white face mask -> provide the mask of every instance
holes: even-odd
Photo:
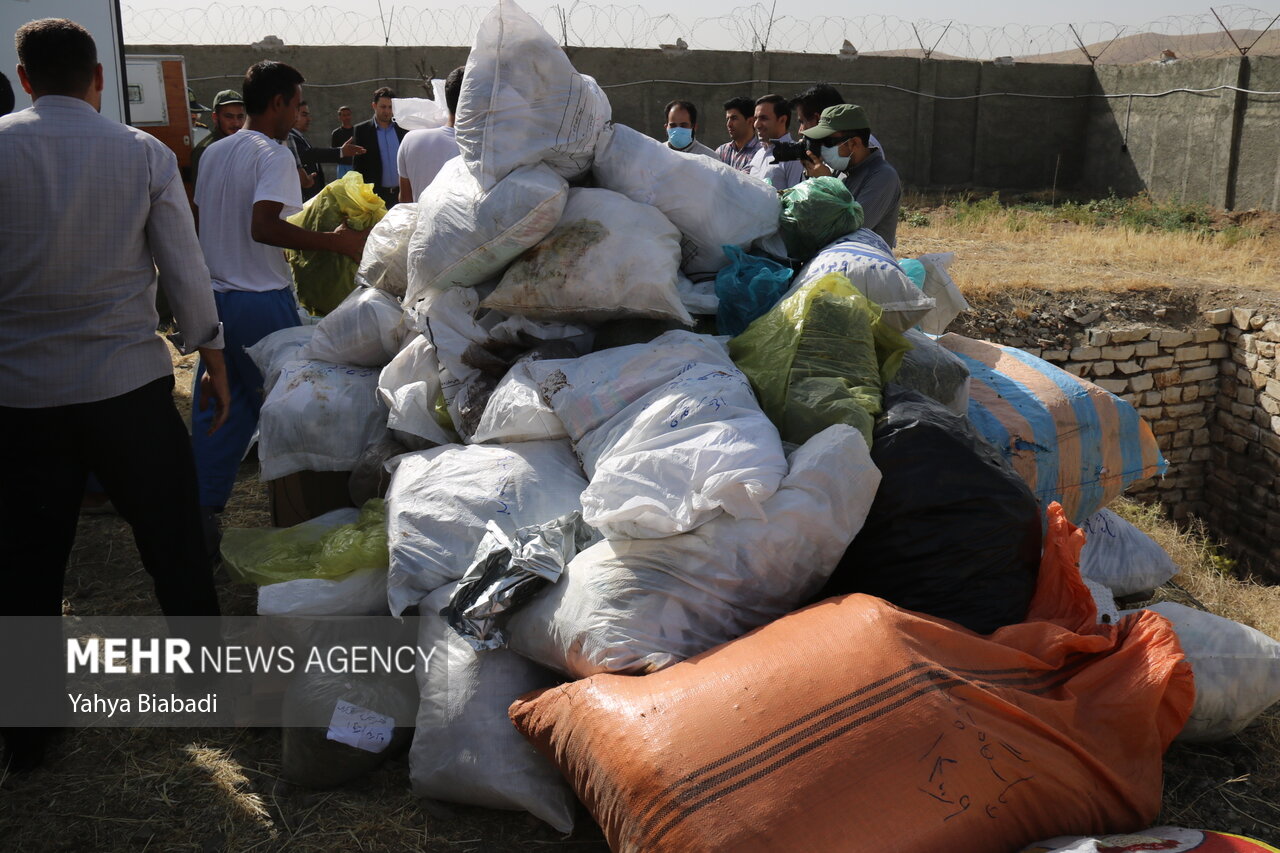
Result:
[[[850,162],[850,156],[842,156],[838,154],[839,148],[842,146],[838,145],[829,147],[825,146],[821,147],[820,152],[821,157],[824,163],[834,171],[846,171]]]

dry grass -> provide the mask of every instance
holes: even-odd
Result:
[[[1241,237],[1239,230],[1205,235],[1186,232],[1140,232],[1123,224],[1098,227],[1053,221],[1039,212],[1014,210],[960,219],[943,208],[926,214],[929,225],[912,225],[909,219],[899,225],[897,254],[910,257],[929,252],[956,252],[957,258],[951,272],[968,297],[975,298],[1019,288],[1065,292],[1088,290],[1124,292],[1171,288],[1197,290],[1218,286],[1268,290],[1280,290],[1280,234],[1260,232]]]

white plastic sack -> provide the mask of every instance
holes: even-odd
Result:
[[[396,124],[407,130],[439,128],[448,124],[449,114],[445,93],[445,81],[441,79],[430,79],[432,90],[435,97],[431,99],[425,97],[397,98],[392,99],[393,112]]]
[[[923,331],[936,336],[944,334],[948,325],[960,314],[969,310],[970,306],[950,275],[948,268],[955,258],[954,253],[930,253],[917,257],[925,269],[926,275],[922,290],[925,296],[935,299],[935,305],[918,324]]]
[[[264,337],[254,345],[245,348],[246,353],[254,363],[264,378],[264,394],[269,395],[279,376],[280,370],[286,363],[299,359],[299,352],[309,342],[315,331],[317,325],[307,324],[278,330]]]
[[[456,439],[436,420],[435,405],[441,393],[440,369],[435,347],[429,337],[418,335],[413,337],[380,373],[377,384],[377,396],[389,411],[386,424],[401,441],[409,446],[417,446],[424,440],[432,445],[450,444]]]
[[[1192,665],[1195,682],[1195,699],[1187,724],[1178,736],[1179,740],[1206,741],[1223,739],[1243,731],[1256,717],[1280,699],[1280,643],[1253,628],[1220,616],[1172,602],[1162,602],[1145,608],[1161,614],[1171,622],[1186,656]]]
[[[314,333],[297,357],[302,360],[312,360],[363,367],[383,367],[399,352],[408,332],[400,302],[397,298],[381,290],[358,286],[331,312],[314,327]]]
[[[483,300],[481,307],[533,318],[594,323],[636,317],[677,321],[688,326],[694,323],[682,304],[676,287],[680,256],[680,234],[659,210],[606,189],[572,188],[560,221],[551,233],[509,265],[496,290]]]
[[[568,437],[563,425],[549,405],[544,401],[538,384],[530,373],[530,361],[518,360],[498,384],[490,396],[479,424],[470,441],[477,443],[501,443],[563,439]]]
[[[386,426],[386,414],[376,395],[378,373],[376,369],[343,366],[315,361],[292,361],[283,366],[278,380],[262,406],[259,422],[259,454],[262,480],[272,480],[300,471],[350,471],[366,447],[382,435]]]
[[[914,329],[909,329],[904,334],[913,347],[907,352],[893,381],[900,386],[917,391],[937,401],[956,414],[966,416],[969,402],[970,372],[962,360],[927,335]]]
[[[787,296],[814,280],[832,272],[843,273],[862,294],[882,308],[884,321],[893,328],[903,332],[919,323],[936,305],[935,300],[921,291],[901,269],[887,243],[873,231],[863,228],[831,243],[805,265],[796,276]]]
[[[403,202],[396,205],[370,230],[355,281],[359,285],[377,288],[398,297],[404,297],[408,286],[408,254],[409,244],[417,225],[418,207],[415,202]]]
[[[456,138],[461,154],[472,174],[486,190],[519,167],[544,163],[569,180],[583,175],[590,168],[599,133],[612,114],[608,100],[593,78],[577,73],[565,53],[552,36],[511,0],[501,0],[481,23],[467,61],[456,116]]]
[[[677,279],[676,288],[682,303],[690,314],[706,315],[715,316],[718,310],[719,300],[715,292],[715,279],[711,278],[696,283],[692,281],[681,272]]]
[[[780,204],[777,192],[763,182],[713,158],[687,156],[628,127],[614,123],[602,133],[593,173],[601,186],[622,193],[634,201],[657,207],[686,238],[682,251],[682,267],[686,273],[716,272],[728,262],[721,247],[732,244],[743,248],[777,230]]]
[[[1080,526],[1087,538],[1080,557],[1080,570],[1083,577],[1108,587],[1114,595],[1121,597],[1156,589],[1179,572],[1171,558],[1155,540],[1110,510],[1102,509],[1087,518]]]
[[[587,482],[567,441],[544,441],[502,445],[451,445],[399,456],[386,499],[390,569],[387,594],[393,616],[398,616],[438,588],[463,576],[485,532],[486,521],[494,520],[510,535],[522,527],[545,523],[580,509],[579,497]]]
[[[476,285],[501,273],[511,261],[550,233],[560,219],[568,194],[568,183],[544,164],[524,167],[508,175],[485,192],[471,175],[460,157],[446,162],[433,182],[419,196],[417,225],[408,247],[408,286],[404,303],[411,306],[434,290]]]
[[[574,557],[558,581],[514,614],[508,625],[512,650],[577,678],[601,672],[640,674],[655,671],[735,638],[798,607],[818,592],[864,522],[881,479],[860,432],[846,425],[835,425],[814,436],[792,455],[790,471],[775,495],[764,504],[767,524],[721,516],[689,533],[656,540],[605,540]]]
[[[421,609],[418,645],[427,656],[426,666],[418,668],[420,701],[409,759],[410,781],[416,796],[496,809],[528,811],[562,833],[572,832],[576,798],[555,765],[542,756],[512,725],[506,713],[513,700],[530,691],[556,684],[556,675],[505,649],[476,652],[438,614],[448,603],[456,583],[433,592]]]

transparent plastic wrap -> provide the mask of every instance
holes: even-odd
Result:
[[[370,231],[356,276],[356,284],[379,289],[399,298],[405,295],[408,285],[408,258],[409,244],[417,225],[418,207],[415,202],[401,202],[393,207]]]

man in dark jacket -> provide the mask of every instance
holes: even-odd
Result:
[[[365,182],[373,184],[376,192],[386,203],[389,208],[397,202],[399,190],[399,177],[397,169],[397,157],[400,140],[409,132],[393,123],[393,112],[392,99],[396,97],[394,91],[387,87],[381,87],[374,92],[372,103],[374,117],[356,125],[353,132],[353,141],[366,152],[354,157],[354,169],[362,174]]]

